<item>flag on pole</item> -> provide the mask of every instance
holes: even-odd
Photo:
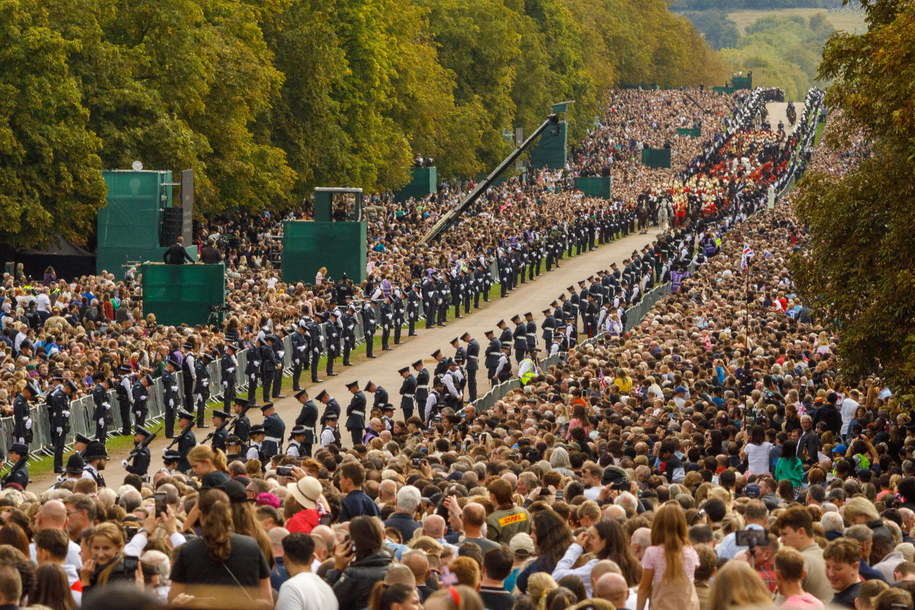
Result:
[[[755,254],[748,244],[744,243],[741,259],[741,269],[747,269],[749,261],[749,259],[754,258]]]

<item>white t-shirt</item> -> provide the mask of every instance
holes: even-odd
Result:
[[[769,460],[772,447],[772,444],[764,441],[761,445],[747,444],[744,450],[748,458],[748,472],[757,475],[770,473],[770,465]]]
[[[339,605],[337,599],[331,587],[317,575],[310,572],[300,572],[281,585],[275,610],[339,610]]]
[[[851,398],[845,398],[841,404],[841,410],[842,422],[841,433],[844,435],[849,433],[849,426],[855,415],[856,411],[860,404]]]
[[[46,293],[40,293],[36,298],[36,310],[38,311],[50,313],[51,309],[51,301],[49,297]]]

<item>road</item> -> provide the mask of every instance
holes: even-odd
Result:
[[[766,104],[770,125],[772,130],[776,132],[779,121],[783,122],[787,134],[790,135],[793,133],[795,126],[791,125],[787,118],[786,112],[789,102],[772,102]],[[804,106],[803,102],[794,102],[795,109],[799,118]]]
[[[634,251],[651,242],[656,234],[653,230],[646,234],[633,234],[600,247],[591,252],[562,261],[562,266],[520,285],[505,298],[492,301],[460,320],[452,320],[453,308],[449,313],[449,323],[445,326],[427,330],[421,324],[416,337],[406,338],[402,344],[387,352],[376,349],[376,359],[355,358],[351,367],[334,366],[338,375],[313,385],[308,372],[304,372],[302,380],[313,398],[323,389],[336,398],[345,412],[350,396],[345,385],[358,380],[361,388],[369,379],[389,391],[390,401],[398,407],[401,380],[398,370],[419,359],[433,362],[431,355],[437,348],[452,356],[451,339],[468,332],[480,342],[482,350],[486,348],[485,330],[494,330],[498,321],[503,318],[508,322],[513,315],[533,311],[539,327],[542,317],[542,311],[568,287],[602,269],[608,269],[612,262],[620,263]],[[119,485],[126,474],[121,462],[127,455],[127,450],[113,453],[103,474],[111,486]],[[278,413],[287,424],[287,435],[301,407],[287,388],[287,397],[275,402]],[[158,437],[150,446],[152,457],[151,473],[160,468],[163,449],[172,441]],[[43,490],[53,484],[56,474],[34,474],[30,489]],[[489,388],[484,369],[478,376],[479,394],[483,395]],[[262,417],[255,408],[248,412],[252,424],[261,423]],[[211,430],[197,430],[198,442]],[[341,429],[341,436],[349,446],[349,433]],[[372,404],[372,394],[367,394],[368,404]],[[398,408],[395,413],[399,418],[403,414]],[[544,347],[538,333],[539,347]],[[345,420],[344,416],[340,422],[341,428]]]

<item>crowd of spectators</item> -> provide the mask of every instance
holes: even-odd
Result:
[[[52,608],[131,606],[272,607],[284,610],[339,608],[467,610],[603,608],[656,609],[807,608],[912,609],[915,580],[915,429],[908,411],[879,378],[846,379],[838,368],[836,354],[842,339],[817,322],[793,290],[788,260],[806,245],[807,235],[792,213],[790,197],[763,212],[764,197],[733,200],[703,223],[703,234],[717,237],[707,260],[627,334],[609,335],[568,351],[567,357],[481,414],[469,406],[424,431],[415,420],[394,423],[369,442],[346,450],[332,444],[308,459],[278,457],[265,470],[202,446],[191,451],[189,474],[162,469],[147,482],[131,474],[119,488],[98,488],[93,479],[71,480],[40,494],[9,489],[0,493],[0,604],[38,604]],[[854,157],[817,150],[811,163],[848,169]]]

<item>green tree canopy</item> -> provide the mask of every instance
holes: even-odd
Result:
[[[873,156],[841,179],[815,174],[805,177],[797,208],[800,218],[811,227],[810,256],[796,262],[800,290],[821,317],[841,330],[840,355],[846,372],[854,376],[877,372],[900,388],[911,391],[915,383],[915,240],[911,239],[915,209],[915,19],[915,5],[887,0],[861,2],[867,12],[869,32],[862,35],[837,34],[827,42],[820,77],[834,80],[826,103],[842,110],[845,118],[863,129],[873,148]]]

